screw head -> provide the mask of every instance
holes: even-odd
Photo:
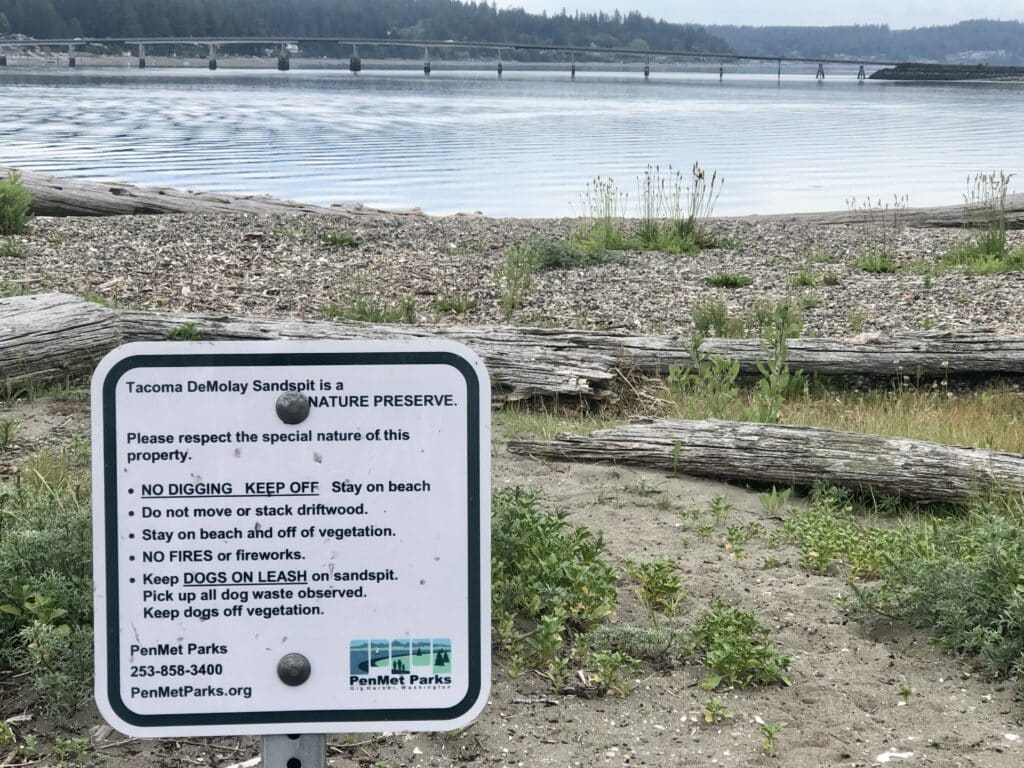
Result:
[[[301,392],[291,391],[280,395],[276,402],[276,413],[283,422],[289,424],[299,424],[307,418],[310,410],[308,396]]]
[[[277,673],[282,682],[290,686],[297,686],[302,684],[309,679],[311,672],[311,666],[309,660],[303,654],[297,653],[289,653],[282,657],[277,666]]]

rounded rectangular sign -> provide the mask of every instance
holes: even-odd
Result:
[[[438,730],[466,726],[486,703],[490,681],[490,391],[487,370],[470,349],[450,341],[414,342],[179,342],[127,344],[110,353],[99,365],[92,383],[96,656],[96,698],[102,714],[118,731],[139,736],[311,733],[388,730]]]

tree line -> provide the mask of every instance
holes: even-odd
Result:
[[[329,36],[450,40],[475,40],[525,44],[721,52],[729,51],[727,44],[698,25],[670,23],[644,16],[638,12],[533,14],[520,9],[498,9],[493,3],[453,0],[0,0],[0,34],[22,34],[37,38],[99,37],[286,36],[310,37]]]
[[[1024,23],[1014,21],[970,20],[951,25],[894,30],[885,25],[865,25],[822,27],[792,27],[708,26],[708,31],[724,40],[735,50],[754,55],[834,58],[843,56],[903,60],[924,60],[940,62],[970,60],[972,51],[980,61],[1003,64],[1024,64]]]

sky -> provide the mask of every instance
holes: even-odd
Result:
[[[577,10],[588,12],[619,10],[623,12],[637,10],[646,15],[671,21],[710,24],[784,25],[824,25],[884,23],[894,28],[948,24],[967,19],[984,18],[1010,20],[1024,20],[1024,0],[858,0],[854,2],[833,3],[820,0],[659,0],[497,0],[498,7],[521,7],[532,12],[558,13],[563,6],[570,12]]]

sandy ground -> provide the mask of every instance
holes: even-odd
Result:
[[[842,578],[808,575],[797,567],[795,551],[785,546],[769,550],[763,540],[751,542],[746,558],[737,561],[724,548],[725,525],[759,520],[769,532],[782,523],[766,516],[754,491],[720,483],[601,465],[546,463],[508,455],[500,433],[493,444],[495,490],[524,484],[540,493],[546,506],[568,510],[570,521],[604,531],[611,558],[668,556],[678,562],[688,596],[685,611],[672,623],[687,627],[701,608],[716,598],[755,612],[770,629],[776,644],[793,656],[792,686],[716,692],[735,718],[717,726],[703,723],[701,706],[710,696],[698,687],[704,673],[697,665],[663,673],[647,668],[636,677],[630,695],[586,700],[552,693],[550,683],[533,673],[511,678],[503,658],[495,658],[491,699],[480,720],[462,732],[442,735],[404,734],[329,738],[329,765],[382,767],[482,764],[500,766],[790,766],[866,766],[896,764],[986,768],[1017,767],[1024,761],[1024,711],[1009,686],[977,676],[967,662],[938,653],[916,632],[883,624],[869,626],[847,620],[834,599],[849,590]],[[0,673],[0,720],[28,712],[34,719],[16,726],[24,732],[37,732],[44,748],[58,736],[91,735],[95,743],[85,760],[115,768],[200,765],[226,768],[258,755],[256,739],[225,738],[164,741],[127,740],[103,726],[93,706],[85,708],[70,722],[55,723],[38,714],[20,681]],[[88,433],[88,404],[83,400],[40,400],[6,407],[0,414],[24,423],[17,442],[0,459],[2,476],[26,453]],[[706,542],[678,520],[676,512],[722,495],[735,507]],[[619,585],[618,625],[646,622],[628,581]],[[758,729],[760,721],[786,724],[777,738],[778,757],[763,756]],[[898,693],[904,683],[915,690],[905,703]],[[766,570],[761,565],[771,555],[783,564]]]

